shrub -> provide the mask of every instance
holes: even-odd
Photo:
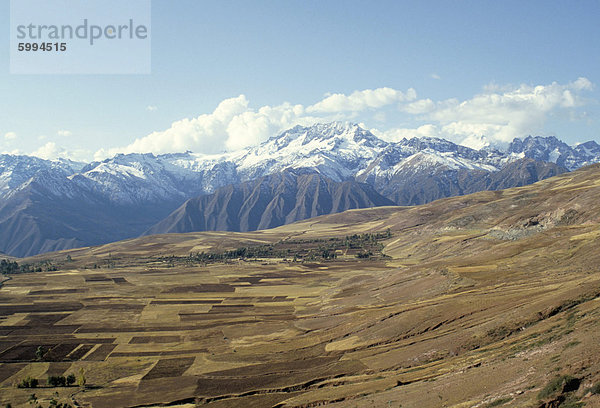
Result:
[[[493,401],[484,406],[486,407],[484,408],[490,408],[497,407],[501,405],[503,405],[513,400],[512,399],[511,397],[506,397],[504,398],[500,398]]]
[[[580,379],[573,377],[569,375],[562,375],[550,380],[548,384],[539,392],[538,397],[540,399],[544,399],[562,393],[567,392],[574,391],[578,389],[580,384]]]
[[[76,378],[74,374],[69,374],[66,378],[66,385],[68,386],[72,385],[76,382]]]
[[[67,376],[49,376],[47,380],[48,385],[55,387],[64,387],[74,385],[77,380],[76,376],[74,374],[70,374]]]
[[[39,382],[36,378],[28,377],[27,377],[21,381],[17,386],[19,388],[35,388],[38,386]]]
[[[35,352],[36,358],[38,360],[42,360],[45,353],[45,351],[43,347],[39,345]]]
[[[374,254],[370,251],[363,251],[365,252],[360,252],[355,255],[357,257],[355,258],[364,259],[369,258],[369,257],[373,255]]]
[[[48,385],[50,385],[54,387],[59,387],[59,386],[63,387],[67,385],[66,377],[62,376],[49,376],[47,380]]]
[[[80,368],[79,375],[77,378],[77,385],[81,387],[84,387],[86,384],[86,377],[85,377],[83,368]]]

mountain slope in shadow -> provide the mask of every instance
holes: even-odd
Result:
[[[336,182],[317,173],[284,171],[273,175],[266,176],[250,182],[220,188],[215,193],[190,199],[165,219],[152,227],[144,234],[178,233],[182,232],[211,230],[234,231],[250,231],[271,228],[320,215],[341,212],[349,209],[366,208],[379,206],[394,205],[392,201],[380,195],[370,185],[354,181]]]

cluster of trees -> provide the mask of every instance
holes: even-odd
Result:
[[[351,249],[364,249],[369,246],[375,246],[379,249],[383,248],[383,245],[378,242],[381,240],[391,238],[391,233],[390,229],[387,229],[386,232],[380,233],[371,233],[355,234],[344,237],[344,247]]]
[[[323,246],[319,246],[318,248],[302,252],[295,252],[293,260],[296,261],[299,259],[303,259],[309,261],[313,261],[321,259],[326,260],[332,260],[337,258],[336,250],[334,246],[327,247]]]
[[[276,249],[274,245],[262,245],[247,247],[240,247],[233,250],[225,251],[220,253],[212,252],[202,252],[190,255],[190,259],[197,262],[203,262],[220,261],[232,259],[272,258],[284,258],[290,255],[290,250]]]
[[[240,247],[232,250],[221,252],[206,252],[192,253],[184,261],[188,263],[202,262],[202,263],[223,261],[234,259],[279,258],[291,258],[295,261],[300,260],[330,260],[338,258],[336,251],[343,250],[358,250],[355,256],[359,258],[368,258],[383,249],[383,245],[379,241],[391,238],[391,232],[388,228],[385,232],[355,234],[346,236],[342,239],[336,237],[325,239],[297,240],[283,240],[273,244]],[[170,265],[174,267],[175,256],[162,259],[168,261]]]
[[[327,260],[328,259],[336,259],[337,255],[334,248],[321,248],[321,247],[317,249],[317,256]]]
[[[66,387],[75,384],[76,380],[76,378],[74,374],[70,374],[67,376],[49,376],[47,380],[48,384],[49,385],[55,387]]]
[[[385,239],[391,238],[391,232],[388,228],[387,231],[383,233],[367,233],[350,235],[344,238],[344,246],[348,249],[360,250],[355,255],[356,258],[363,259],[367,259],[373,256],[375,252],[379,252],[383,249],[383,245],[378,241]]]
[[[76,383],[76,378],[74,374],[70,374],[66,376],[49,376],[47,379],[47,385],[54,387],[66,387],[71,386]],[[39,380],[35,378],[31,377],[27,377],[23,379],[17,385],[18,388],[37,388],[39,384]]]
[[[58,270],[57,266],[47,261],[36,265],[24,264],[19,265],[16,261],[10,261],[6,259],[2,259],[0,262],[0,273],[6,275],[15,274],[36,272],[49,271],[54,271]]]
[[[288,255],[288,252],[284,250],[276,250],[273,245],[258,245],[260,246],[248,247],[242,247],[221,253],[205,253],[203,252],[197,255],[197,259],[201,261],[236,259],[242,258],[243,259],[251,258],[284,257]]]
[[[369,258],[374,255],[373,254],[371,251],[361,251],[355,255],[357,259],[358,258],[361,259],[365,259]]]
[[[36,270],[30,264],[24,264],[20,265],[15,261],[11,261],[4,259],[0,261],[0,273],[8,275],[9,274],[15,274],[33,272]],[[41,271],[41,268],[38,269]]]
[[[27,378],[21,380],[21,382],[17,384],[18,389],[19,388],[36,388],[39,384],[39,383],[38,379],[31,377],[25,377]]]
[[[233,259],[277,258],[283,258],[306,259],[313,260],[318,258],[325,259],[336,259],[335,245],[325,246],[319,246],[318,248],[297,250],[295,251],[289,248],[285,249],[279,249],[272,245],[262,245],[254,247],[242,247],[232,250],[220,253],[208,252],[202,252],[191,256],[195,262],[204,262],[219,261]]]

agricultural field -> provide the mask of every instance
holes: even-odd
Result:
[[[153,236],[15,260],[30,270],[5,275],[0,292],[0,403],[29,407],[32,393],[43,408],[54,402],[83,407],[205,406],[210,407],[310,407],[328,404],[334,407],[551,407],[600,406],[600,166],[593,166],[525,187],[447,199],[416,207],[381,207],[319,217],[270,230],[245,233],[214,232]],[[47,386],[47,378],[72,375],[77,380],[69,386]],[[27,379],[38,379],[37,388],[18,388]]]

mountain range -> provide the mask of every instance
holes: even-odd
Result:
[[[417,138],[388,143],[355,124],[333,122],[306,127],[296,126],[256,146],[233,152],[216,155],[204,155],[188,152],[176,154],[121,154],[106,160],[86,164],[65,160],[45,160],[28,156],[0,155],[0,251],[15,256],[27,256],[49,251],[99,244],[146,234],[208,230],[246,231],[272,227],[311,217],[350,209],[387,205],[415,205],[450,196],[524,185],[596,162],[600,162],[600,145],[592,141],[571,147],[553,137],[530,137],[514,140],[506,151],[490,148],[476,150],[438,138]]]
[[[236,408],[257,407],[301,408],[318,406],[387,408],[492,407],[600,407],[600,355],[597,348],[600,329],[600,163],[522,187],[452,197],[417,206],[364,208],[324,215],[275,228],[249,232],[212,231],[145,236],[88,248],[79,248],[16,260],[41,272],[13,274],[1,283],[0,336],[0,405],[28,406],[32,389],[14,386],[54,373],[84,372],[89,384],[83,392],[68,391],[61,401],[94,408],[195,406]],[[246,200],[266,203],[271,194],[282,194],[282,210],[288,196],[315,182],[334,201],[340,197],[330,179],[315,173],[288,170],[263,177]],[[51,386],[35,389],[40,402],[59,397]],[[231,199],[223,208],[222,220],[246,222],[228,211],[236,203]],[[231,194],[247,194],[249,183],[228,187]],[[203,204],[219,206],[215,195]],[[236,212],[253,208],[242,203]]]

